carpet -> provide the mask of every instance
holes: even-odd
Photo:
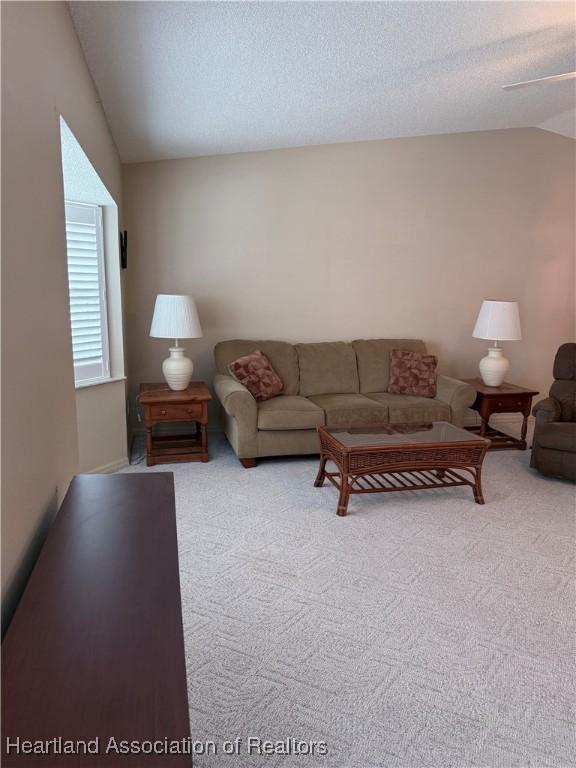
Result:
[[[335,516],[337,495],[334,487],[313,488],[317,458],[267,459],[250,471],[242,468],[223,438],[211,435],[211,462],[130,468],[125,471],[173,471],[175,476],[182,600],[191,721],[196,768],[236,768],[300,766],[339,768],[418,768],[477,767],[558,768],[574,764],[574,485],[544,478],[528,467],[529,451],[489,452],[482,472],[486,506],[475,505],[470,488],[352,497],[346,519]]]

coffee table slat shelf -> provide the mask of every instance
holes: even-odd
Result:
[[[317,427],[321,446],[320,465],[314,485],[319,488],[326,479],[339,490],[337,514],[345,517],[350,495],[359,494],[411,491],[463,486],[471,486],[476,503],[484,504],[481,482],[482,461],[491,442],[448,423],[439,422],[432,424],[412,424],[392,425],[370,430],[332,431],[323,427]],[[325,470],[328,460],[336,464],[337,472]]]

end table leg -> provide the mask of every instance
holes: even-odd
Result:
[[[153,466],[154,464],[152,453],[153,448],[152,431],[152,427],[146,427],[146,440],[147,462],[147,466]]]
[[[202,460],[204,463],[209,461],[208,451],[207,430],[207,426],[204,422],[200,424],[201,440],[201,448],[203,457]]]
[[[521,444],[520,449],[525,451],[526,447],[526,438],[528,422],[528,417],[529,413],[524,412],[522,425],[521,432]]]
[[[325,477],[325,467],[328,459],[329,458],[321,454],[319,467],[317,475],[314,484],[315,487],[320,487],[323,485]]]
[[[349,498],[349,491],[350,489],[347,476],[341,473],[340,478],[340,489],[337,512],[337,516],[347,516],[347,509]]]
[[[475,469],[475,481],[473,486],[475,502],[478,504],[485,504],[485,500],[484,500],[481,482],[481,467]]]

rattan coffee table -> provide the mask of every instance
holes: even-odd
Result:
[[[371,428],[340,430],[317,427],[321,446],[320,465],[314,486],[321,487],[326,477],[339,491],[337,516],[346,516],[350,494],[410,491],[469,485],[473,490],[476,503],[484,504],[481,482],[482,463],[490,441],[447,422],[435,422],[423,424],[397,424]],[[339,471],[333,472],[326,471],[326,464],[330,459]]]

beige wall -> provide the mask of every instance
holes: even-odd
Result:
[[[9,616],[46,529],[78,465],[77,426],[69,322],[59,115],[64,117],[111,194],[120,202],[121,174],[117,153],[90,77],[65,3],[10,2],[2,4],[2,557],[2,587],[5,616]]]
[[[103,473],[116,471],[127,465],[126,403],[125,398],[126,385],[124,380],[94,386],[79,388],[76,393],[79,451],[78,471]]]
[[[470,338],[482,298],[516,299],[520,302],[524,339],[504,347],[512,365],[510,380],[545,391],[550,384],[553,355],[559,343],[574,337],[574,141],[539,129],[520,129],[369,142],[128,165],[124,166],[125,217],[130,236],[130,265],[127,287],[129,381],[132,391],[139,380],[157,380],[168,343],[147,337],[156,292],[190,292],[197,300],[206,338],[184,343],[196,361],[196,377],[212,379],[212,348],[218,340],[234,337],[298,340],[349,339],[361,337],[422,337],[439,356],[442,372],[462,377],[473,375],[488,343]]]

